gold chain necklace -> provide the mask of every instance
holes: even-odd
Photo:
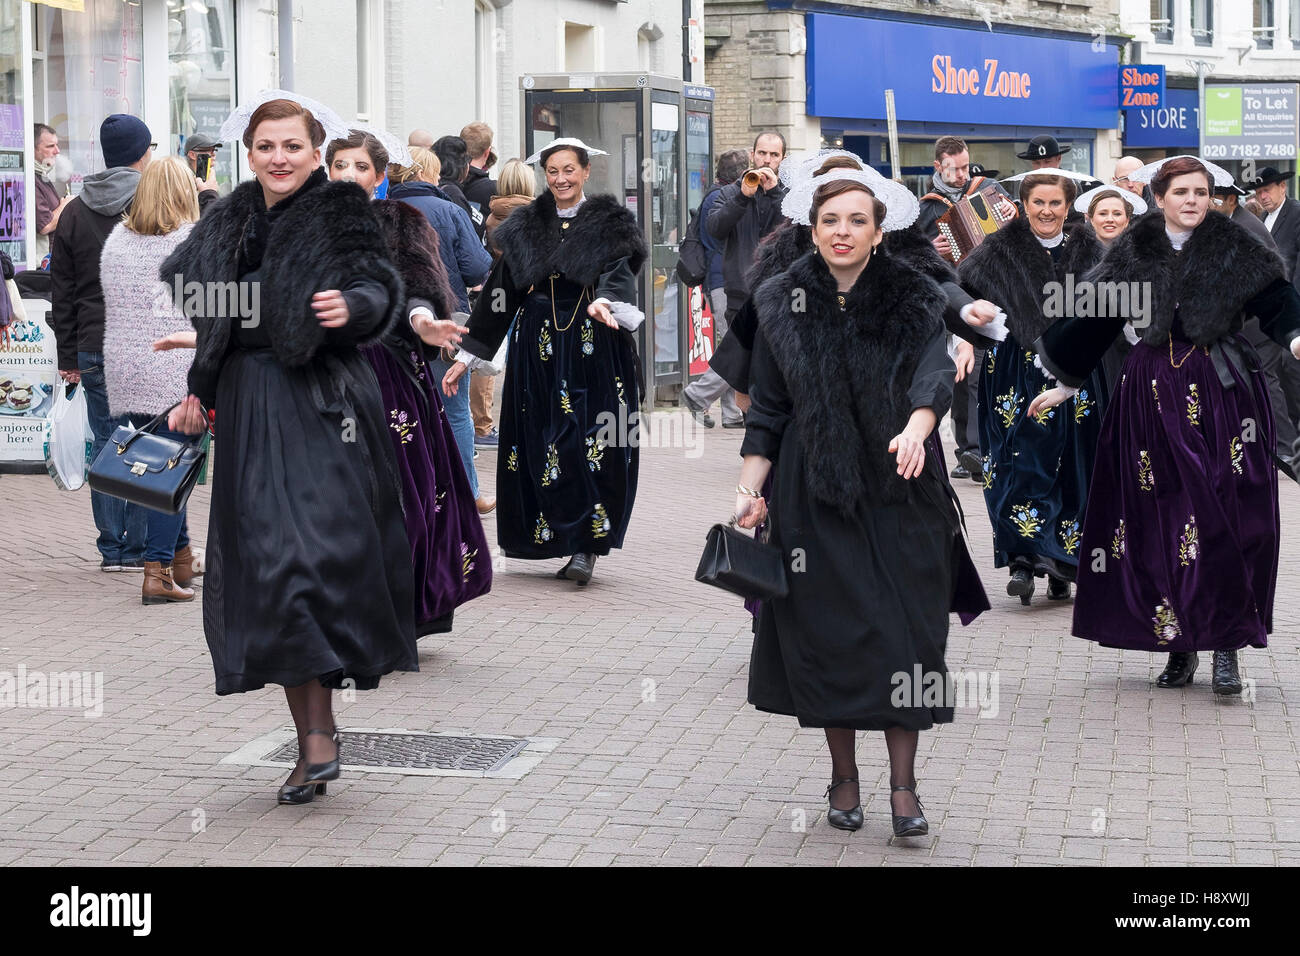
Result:
[[[585,286],[581,291],[578,301],[568,323],[562,329],[558,325],[558,320],[555,310],[555,304],[554,281],[556,274],[550,275],[550,296],[552,308],[552,321],[553,327],[558,334],[567,331],[572,325],[576,319],[576,315],[578,310],[582,304],[583,297],[588,292]]]
[[[1193,345],[1180,361],[1175,362],[1174,358],[1172,334],[1169,334],[1169,357],[1172,368],[1179,369],[1196,350],[1197,346]],[[1208,355],[1208,347],[1201,346],[1207,357]]]

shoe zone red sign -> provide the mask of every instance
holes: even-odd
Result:
[[[1120,88],[1120,100],[1119,105],[1121,109],[1159,108],[1164,106],[1165,78],[1165,65],[1125,65],[1119,70]]]

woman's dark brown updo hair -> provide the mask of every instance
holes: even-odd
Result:
[[[855,190],[864,192],[871,197],[872,203],[873,226],[879,230],[887,211],[886,206],[866,185],[854,180],[835,180],[823,184],[816,189],[813,195],[809,218],[810,223],[815,228],[820,208],[832,198]]]
[[[1027,203],[1029,196],[1033,189],[1042,186],[1052,186],[1061,188],[1064,192],[1067,207],[1073,203],[1077,195],[1077,186],[1075,180],[1068,177],[1047,173],[1034,173],[1021,180],[1019,194],[1019,198],[1022,205]]]
[[[540,157],[541,167],[544,169],[550,157],[556,153],[565,150],[572,151],[575,155],[580,166],[585,169],[589,168],[590,164],[590,158],[588,152],[584,149],[566,144],[559,144],[561,145],[549,147],[543,150]]]
[[[1153,194],[1158,197],[1163,198],[1171,181],[1178,176],[1194,173],[1202,173],[1206,178],[1208,188],[1212,193],[1214,187],[1213,178],[1207,168],[1194,157],[1183,156],[1171,160],[1163,164],[1157,171],[1150,184]]]
[[[275,99],[262,104],[253,113],[241,140],[247,149],[251,149],[256,131],[263,122],[297,117],[303,120],[313,148],[320,148],[325,141],[326,135],[324,128],[311,112],[296,102],[286,99]]]
[[[389,164],[389,154],[380,141],[372,135],[362,130],[353,129],[347,139],[334,139],[328,145],[325,158],[326,166],[331,166],[335,155],[340,151],[355,149],[365,149],[375,170],[381,175],[385,172]]]

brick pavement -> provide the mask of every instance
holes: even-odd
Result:
[[[995,611],[949,637],[948,667],[997,673],[1000,711],[988,719],[962,709],[955,723],[922,735],[917,774],[932,830],[927,838],[890,842],[885,750],[879,733],[858,738],[866,827],[852,835],[826,826],[822,794],[829,771],[822,735],[787,718],[760,714],[745,704],[750,625],[738,602],[691,580],[706,528],[731,505],[740,433],[705,431],[702,454],[692,459],[680,448],[645,448],[637,506],[624,550],[599,561],[596,580],[584,593],[550,577],[560,562],[506,562],[491,594],[458,611],[455,633],[421,640],[420,673],[396,675],[338,708],[339,725],[551,737],[558,745],[520,780],[398,776],[352,770],[308,808],[276,807],[273,797],[285,771],[219,763],[249,740],[289,724],[279,689],[216,698],[198,606],[142,607],[138,575],[100,574],[87,492],[61,494],[42,476],[0,476],[0,540],[8,560],[0,578],[0,671],[102,670],[105,712],[95,720],[68,709],[0,708],[0,864],[652,864],[1279,864],[1300,862],[1300,789],[1295,728],[1300,706],[1297,609],[1290,598],[1300,580],[1300,488],[1282,488],[1284,547],[1273,648],[1243,653],[1245,676],[1256,681],[1255,701],[1214,699],[1208,684],[1208,654],[1192,688],[1160,692],[1150,685],[1164,658],[1098,648],[1068,635],[1069,609],[1041,598],[1024,610],[989,565],[988,530],[977,485],[958,483]],[[204,540],[209,490],[201,487],[191,501],[195,541]],[[490,491],[496,452],[486,449],[477,463]]]

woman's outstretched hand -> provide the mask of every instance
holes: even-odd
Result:
[[[453,321],[435,319],[422,311],[412,316],[410,320],[413,329],[422,342],[436,348],[459,346],[462,336],[468,333],[468,328]]]
[[[587,309],[588,315],[599,320],[612,328],[618,328],[618,323],[613,317],[612,313],[608,305],[602,302],[597,301],[590,304]]]
[[[196,349],[197,340],[196,331],[180,331],[168,335],[153,342],[151,347],[155,351],[163,351],[183,348]]]
[[[767,515],[767,509],[765,500],[738,493],[736,497],[735,513],[738,527],[749,529],[754,528],[765,520]]]
[[[448,396],[453,396],[457,394],[458,390],[458,382],[468,369],[468,366],[462,362],[454,362],[445,374],[442,383],[442,391]]]
[[[349,320],[350,314],[346,300],[341,291],[337,290],[326,290],[314,294],[312,298],[312,306],[321,325],[327,328],[338,328],[344,326]]]
[[[906,429],[893,438],[888,447],[888,452],[897,454],[897,473],[907,480],[920,475],[925,463],[924,436],[910,429]]]
[[[176,407],[172,409],[168,417],[168,428],[173,431],[189,435],[197,435],[206,429],[207,425],[199,399],[193,395],[189,395]]]
[[[1057,406],[1073,395],[1075,391],[1062,386],[1056,386],[1037,395],[1030,404],[1026,414],[1030,417],[1034,417],[1046,409]]]

